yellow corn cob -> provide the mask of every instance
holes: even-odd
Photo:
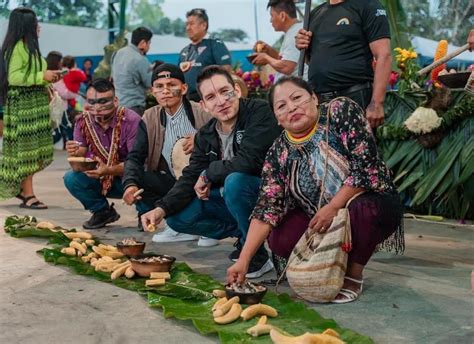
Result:
[[[441,40],[438,44],[434,57],[434,61],[436,61],[446,56],[448,48],[448,42],[445,40]],[[433,69],[431,75],[431,79],[434,83],[438,80],[438,76],[439,72],[446,68],[446,64],[443,64]]]

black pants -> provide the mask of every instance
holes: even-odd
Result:
[[[176,181],[174,177],[171,174],[161,171],[152,172],[146,171],[143,176],[141,184],[137,186],[144,189],[144,191],[141,196],[142,196],[142,200],[137,203],[137,207],[140,214],[148,211],[154,208],[154,203],[166,195],[173,186]]]
[[[320,94],[318,94],[318,100],[320,103],[327,102],[335,98],[343,96],[350,98],[361,106],[361,108],[365,111],[371,100],[372,94],[372,87],[367,87],[369,88],[365,88],[352,92],[345,92],[344,90],[340,91],[331,92]]]

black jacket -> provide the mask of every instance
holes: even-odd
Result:
[[[238,118],[236,123],[233,143],[234,157],[230,160],[222,160],[222,152],[220,140],[216,129],[217,119],[212,119],[203,127],[199,130],[195,137],[194,147],[189,166],[183,170],[183,174],[166,196],[156,202],[154,206],[163,208],[168,216],[181,211],[195,196],[194,186],[202,171],[206,170],[206,174],[213,187],[222,186],[227,176],[235,171],[256,176],[260,176],[263,164],[267,151],[281,131],[267,102],[259,99],[240,99]]]

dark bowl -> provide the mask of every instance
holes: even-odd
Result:
[[[471,73],[472,72],[456,72],[458,73],[453,73],[441,75],[438,76],[438,80],[444,85],[447,87],[452,88],[464,88],[466,85],[468,80]]]
[[[143,242],[137,242],[137,244],[133,245],[128,245],[121,243],[123,242],[118,242],[116,245],[118,251],[129,257],[136,257],[142,255],[145,247],[145,243]]]
[[[169,272],[173,263],[177,259],[174,257],[166,255],[146,254],[141,255],[137,256],[130,259],[132,268],[139,276],[144,277],[150,277],[151,272]],[[159,257],[168,259],[164,262],[140,262],[136,260],[146,258],[150,257]]]
[[[73,171],[77,172],[81,172],[85,171],[94,170],[97,168],[97,161],[91,159],[87,159],[84,161],[70,161],[68,157],[68,161]]]
[[[258,53],[255,53],[251,54],[247,56],[246,55],[246,59],[247,59],[249,63],[253,64],[252,62],[255,57],[257,54]]]
[[[265,288],[264,290],[253,293],[240,293],[228,288],[228,286],[225,286],[226,297],[229,299],[235,296],[239,296],[239,303],[251,305],[261,303],[262,300],[267,291],[266,287],[262,285],[257,283],[252,284],[257,285]]]

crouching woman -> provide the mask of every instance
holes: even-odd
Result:
[[[262,182],[259,199],[253,212],[247,239],[237,262],[227,270],[228,282],[243,281],[251,258],[266,239],[273,254],[280,261],[286,261],[295,245],[306,230],[321,232],[327,231],[338,211],[354,196],[363,192],[349,204],[353,248],[349,254],[346,274],[343,287],[333,302],[344,303],[357,300],[363,288],[363,269],[378,246],[400,252],[404,249],[402,222],[403,209],[387,168],[379,155],[370,127],[361,108],[349,98],[341,97],[318,106],[317,98],[306,81],[293,77],[286,77],[279,80],[270,91],[269,100],[279,124],[285,129],[267,153],[262,173]]]

